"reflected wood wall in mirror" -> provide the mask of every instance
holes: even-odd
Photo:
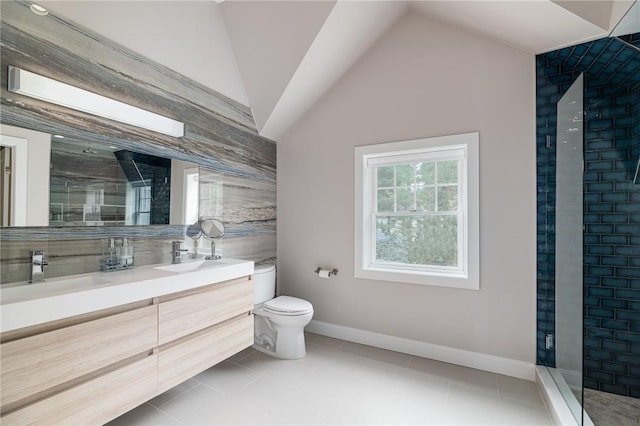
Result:
[[[185,209],[181,206],[171,209],[171,203],[182,203],[184,199],[182,191],[172,191],[172,160],[119,148],[114,145],[94,145],[80,141],[61,139],[53,139],[51,151],[49,218],[49,225],[73,226],[138,225],[182,224],[180,222],[170,221],[170,210]],[[197,205],[197,199],[191,201]]]

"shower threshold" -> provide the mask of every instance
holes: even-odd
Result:
[[[556,425],[577,426],[594,426],[594,424],[586,411],[582,409],[580,403],[573,392],[560,373],[554,368],[542,366],[536,366],[536,383],[546,405]],[[582,422],[579,420],[582,416]]]

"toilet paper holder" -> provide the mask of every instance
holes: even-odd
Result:
[[[338,270],[335,268],[331,269],[333,270],[327,270],[328,271],[328,276],[330,277],[334,276],[338,274]],[[315,274],[320,275],[320,271],[322,270],[326,270],[327,269],[324,269],[319,267],[318,266],[314,272]]]

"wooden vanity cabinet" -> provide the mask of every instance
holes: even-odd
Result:
[[[26,405],[43,396],[48,396],[70,387],[66,384],[90,380],[92,375],[112,365],[136,356],[149,355],[157,345],[157,305],[151,305],[99,318],[64,326],[59,328],[30,335],[0,344],[0,384],[2,413]],[[7,421],[2,417],[3,425]]]
[[[163,345],[213,325],[220,323],[236,316],[250,312],[253,308],[253,282],[245,277],[210,286],[204,287],[174,295],[170,295],[159,298],[159,317],[158,344]]]
[[[253,317],[249,315],[243,315],[208,328],[182,339],[159,348],[158,376],[159,394],[192,377],[253,344]]]
[[[253,344],[253,287],[249,276],[100,312],[2,334],[0,342],[0,424],[5,425],[101,424],[105,423]]]
[[[159,393],[163,392],[216,364],[247,347],[253,343],[253,317],[250,313],[253,308],[253,282],[246,278],[242,278],[217,285],[207,287],[175,296],[168,296],[159,300]]]
[[[1,417],[2,425],[98,425],[103,424],[121,415],[152,398],[157,394],[157,353],[145,357],[73,386],[19,409]]]

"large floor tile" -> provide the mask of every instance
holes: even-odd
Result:
[[[552,422],[545,408],[514,400],[505,399],[496,394],[480,392],[470,388],[461,388],[457,389],[452,387],[447,398],[447,407],[450,411],[450,415],[447,419],[446,424],[472,425],[516,425],[551,426]]]
[[[302,388],[313,382],[314,376],[314,369],[309,358],[304,358],[297,360],[283,360],[257,351],[236,364],[242,367],[261,375],[275,377],[279,380],[295,387]]]
[[[307,344],[312,344],[326,346],[334,349],[338,349],[342,345],[346,342],[345,341],[326,336],[320,335],[313,333],[305,332],[305,340]]]
[[[589,389],[584,389],[584,407],[594,424],[598,426],[636,426],[640,425],[640,399]]]
[[[168,426],[181,425],[182,423],[148,404],[144,404],[128,412],[106,424],[109,426]]]
[[[266,412],[260,410],[250,405],[245,404],[232,397],[225,395],[206,386],[198,385],[168,403],[162,408],[163,412],[187,425],[201,426],[208,425],[249,425],[276,424],[279,422]]]
[[[183,394],[192,388],[198,385],[198,382],[192,379],[190,379],[174,387],[161,394],[149,401],[149,404],[157,408],[160,408],[170,401]]]
[[[253,382],[263,375],[236,364],[225,361],[201,373],[194,377],[193,381],[197,382],[228,395],[237,395]]]
[[[409,368],[437,377],[448,380],[449,384],[455,388],[470,388],[485,392],[496,394],[498,390],[497,383],[497,374],[480,370],[424,358],[416,357],[412,357]]]
[[[245,349],[227,359],[228,362],[238,362],[244,358],[256,352],[257,352],[253,347],[249,347]]]
[[[254,407],[261,411],[269,413],[282,424],[291,424],[295,425],[306,424],[323,424],[326,405],[331,396],[321,392],[317,392],[313,386],[308,386],[307,389],[296,388],[277,378],[265,375],[261,377],[246,388],[236,399],[241,404]]]
[[[512,399],[529,404],[535,405],[539,407],[544,407],[544,403],[535,382],[516,378],[502,375],[497,375],[498,391],[499,395],[504,398]]]
[[[340,350],[361,356],[370,359],[402,367],[407,367],[412,357],[413,356],[401,353],[387,350],[365,345],[349,342],[344,342],[344,344],[339,347]]]
[[[149,425],[179,424],[204,426],[231,425],[525,425],[545,426],[552,424],[534,383],[473,369],[314,335],[307,333],[307,356],[298,360],[282,360],[249,348],[118,419],[117,425]]]

